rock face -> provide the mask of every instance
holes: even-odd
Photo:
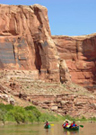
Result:
[[[25,95],[23,98],[23,94],[21,98],[27,101],[33,102],[31,103],[34,104],[34,105],[42,107],[43,109],[47,109],[55,112],[59,114],[65,116],[63,115],[68,115],[72,117],[78,117],[80,118],[85,117],[87,118],[96,117],[96,99],[95,97],[79,96],[71,94],[63,94],[59,95],[54,95],[56,96],[52,95],[30,95],[25,97]]]
[[[96,55],[95,51],[96,49],[96,34],[85,36],[74,37],[62,36],[51,36],[51,35],[47,13],[47,9],[44,7],[37,4],[36,5],[30,6],[20,6],[22,5],[17,6],[11,5],[13,6],[5,5],[0,5],[0,69],[6,70],[15,70],[18,72],[17,70],[21,71],[24,70],[28,71],[32,71],[31,74],[29,73],[32,77],[34,79],[42,79],[48,81],[53,81],[57,82],[61,81],[63,83],[67,81],[69,82],[72,80],[74,82],[90,89],[96,89]]]
[[[96,46],[96,34],[91,34],[93,35],[83,36],[74,37],[62,36],[54,36],[52,37],[56,45],[59,55],[60,59],[65,61],[67,65],[71,76],[72,82],[79,84],[91,90],[93,89],[94,91],[96,88],[96,52],[95,54]]]
[[[91,118],[92,116],[96,117],[96,98],[92,97],[83,96],[79,96],[67,94],[62,94],[64,95],[55,95],[57,96],[51,95],[32,95],[28,97],[31,98],[32,103],[35,105],[41,106],[42,108],[51,110],[59,114],[64,115],[68,115],[72,117],[78,117],[82,118],[82,116],[86,117],[87,118]]]
[[[66,115],[66,114],[70,115],[74,117],[78,116],[78,117],[82,116],[89,117],[93,116],[96,117],[96,96],[91,97],[87,95],[83,94],[83,90],[71,86],[71,81],[81,85],[90,89],[96,89],[96,52],[95,54],[96,46],[96,34],[85,36],[74,37],[62,36],[51,36],[51,35],[47,13],[47,9],[44,7],[37,4],[32,6],[18,6],[0,5],[0,99],[12,104],[15,104],[15,97],[29,101],[34,104],[48,109],[56,112],[59,114]],[[78,94],[80,91],[83,95]],[[60,83],[64,83],[67,82],[66,85]],[[74,92],[79,92],[75,95]],[[44,81],[44,84],[40,83]]]
[[[30,76],[32,73],[30,72],[29,76],[30,77],[24,76],[25,73],[29,71],[18,71],[18,75],[16,71],[14,72],[17,75],[13,78],[9,76],[10,74],[13,75],[13,73],[12,71],[4,72],[7,73],[3,75],[3,70],[2,73],[0,71],[0,101],[7,104],[8,103],[17,105],[24,105],[22,106],[29,105],[26,103],[30,103],[30,105],[35,104],[33,105],[39,106],[45,109],[47,109],[51,111],[53,111],[61,115],[69,115],[73,117],[80,117],[85,116],[86,118],[95,117],[96,117],[96,93],[93,93],[82,87],[72,83],[73,84],[69,83],[63,84],[55,82],[47,82],[40,80],[32,80],[32,78]],[[25,101],[24,104],[22,104],[23,102],[24,101]],[[22,79],[21,77],[22,75]]]
[[[71,82],[71,77],[66,63],[65,60],[60,60],[59,71],[60,69],[60,82],[62,83]]]
[[[14,6],[4,5],[0,5],[0,69],[23,70],[31,70],[35,72],[37,69],[39,76],[38,80],[40,78],[48,79],[52,81],[59,81],[59,70],[58,61],[57,50],[53,41],[51,37],[51,35],[47,13],[47,9],[44,7],[37,4],[38,5],[28,6]],[[37,74],[33,74],[34,77]]]

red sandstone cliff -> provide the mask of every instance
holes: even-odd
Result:
[[[53,39],[56,45],[59,55],[60,59],[65,60],[66,63],[68,67],[71,77],[72,81],[75,83],[79,84],[88,88],[92,90],[92,89],[96,89],[96,51],[95,53],[96,47],[96,34],[90,34],[92,35],[82,36],[73,37],[65,36],[53,36]]]
[[[56,83],[59,82],[63,83],[66,82],[71,82],[71,80],[76,83],[92,89],[96,87],[96,67],[95,69],[96,61],[96,52],[95,54],[96,46],[96,34],[85,36],[72,37],[64,36],[51,36],[51,35],[47,13],[47,9],[44,7],[39,5],[27,6],[18,6],[0,5],[0,98],[6,100],[9,104],[11,100],[10,98],[12,94],[15,100],[16,96],[25,100],[29,101],[34,104],[42,107],[56,112],[63,115],[67,114],[74,116],[78,116],[82,115],[87,117],[96,116],[96,94],[90,96],[87,91],[85,96],[85,91],[75,86],[74,87],[70,86],[74,84],[66,83],[68,85]],[[55,83],[45,83],[45,81],[57,82]],[[43,79],[44,81],[42,84],[40,79]]]
[[[55,45],[51,37],[47,13],[47,9],[44,7],[37,4],[38,5],[28,6],[18,6],[0,5],[0,69],[9,69],[14,70],[12,69],[23,70],[30,70],[34,71],[33,76],[38,76],[45,79],[45,78],[54,81],[59,81],[59,70],[58,61],[57,50]]]
[[[31,70],[32,72],[32,78],[35,79],[41,79],[54,81],[58,82],[61,81],[62,83],[67,81],[71,81],[71,80],[76,83],[82,85],[86,87],[95,89],[96,85],[96,70],[95,66],[96,56],[95,49],[96,51],[96,34],[91,35],[87,36],[69,37],[67,36],[51,36],[51,35],[47,13],[47,9],[44,7],[37,4],[36,5],[30,6],[17,6],[11,5],[13,6],[5,5],[0,5],[0,69],[17,70]]]

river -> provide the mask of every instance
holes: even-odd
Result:
[[[56,123],[52,124],[51,128],[49,129],[44,129],[44,124],[40,124],[24,125],[9,125],[1,126],[0,129],[0,135],[96,135],[96,123],[90,123],[88,122],[84,123],[79,123],[85,126],[82,128],[81,126],[80,129],[78,132],[76,130],[75,132],[71,131],[72,132],[68,131],[64,131],[63,127],[62,129],[62,124],[58,123]]]

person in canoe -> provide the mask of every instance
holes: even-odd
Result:
[[[61,126],[64,128],[69,128],[70,126],[68,121],[65,121],[63,125]]]
[[[44,127],[46,128],[50,128],[50,125],[48,121],[46,121]]]
[[[74,120],[70,127],[72,128],[77,127],[77,123],[76,125]]]

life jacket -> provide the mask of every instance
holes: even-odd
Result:
[[[64,127],[67,127],[68,125],[68,123],[66,123],[65,122]]]
[[[78,126],[77,125],[72,123],[71,126],[72,127]]]
[[[48,124],[50,123],[46,123],[46,126],[50,125]]]

